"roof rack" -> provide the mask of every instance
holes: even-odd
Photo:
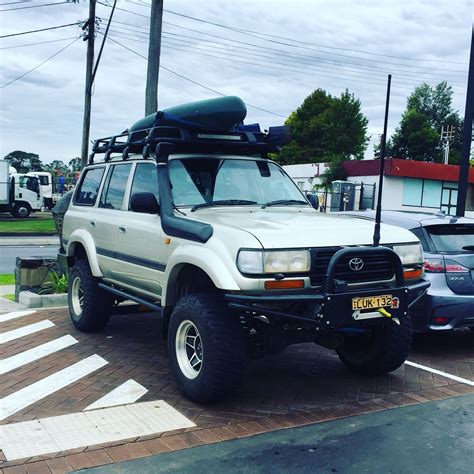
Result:
[[[99,139],[94,142],[91,154],[89,158],[89,164],[93,164],[95,156],[99,154],[104,154],[104,162],[110,161],[112,153],[121,153],[123,161],[128,159],[130,154],[142,154],[144,158],[150,157],[157,144],[164,142],[175,144],[175,153],[219,153],[260,155],[265,156],[271,152],[277,152],[281,146],[289,142],[289,133],[287,127],[283,126],[277,127],[270,127],[267,133],[259,131],[245,129],[245,126],[227,131],[219,131],[192,129],[169,126],[158,126],[152,128],[130,132],[126,131],[121,134]]]

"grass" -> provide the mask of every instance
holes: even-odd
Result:
[[[0,274],[0,285],[12,285],[15,283],[14,276],[13,274]]]
[[[15,298],[15,294],[6,294],[2,296],[4,298],[14,302],[16,301]]]
[[[10,234],[47,233],[56,233],[54,222],[50,214],[45,215],[39,215],[24,219],[18,219],[5,215],[0,218],[0,233],[7,234],[12,233]]]

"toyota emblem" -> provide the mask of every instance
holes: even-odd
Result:
[[[349,266],[351,270],[356,271],[361,271],[364,266],[364,262],[361,258],[355,257],[356,258],[352,258],[349,262]]]

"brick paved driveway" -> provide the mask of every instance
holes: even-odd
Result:
[[[97,334],[82,334],[72,327],[66,309],[45,310],[0,323],[0,334],[49,319],[52,323],[49,327],[0,345],[1,358],[6,358],[65,335],[73,335],[77,343],[1,375],[0,396],[7,397],[36,382],[95,354],[106,360],[108,364],[5,418],[4,425],[78,412],[131,378],[149,390],[139,401],[163,400],[194,423],[195,427],[171,431],[25,459],[7,460],[0,450],[0,467],[6,472],[62,472],[202,444],[288,427],[332,419],[474,392],[474,386],[421,369],[406,365],[390,375],[377,377],[361,377],[348,372],[333,352],[312,344],[293,346],[277,356],[250,362],[245,383],[230,399],[212,406],[201,406],[190,402],[181,396],[168,370],[165,343],[161,336],[160,319],[153,313],[115,314],[105,332]],[[474,333],[461,331],[453,334],[436,334],[417,338],[409,361],[474,382]]]

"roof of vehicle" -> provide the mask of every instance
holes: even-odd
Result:
[[[415,211],[387,210],[382,210],[382,222],[408,229],[433,225],[467,224],[474,224],[474,219],[469,218],[446,215],[439,211],[435,213]],[[341,215],[346,215],[362,219],[375,220],[375,210],[367,210],[365,211],[349,211],[338,213]]]

